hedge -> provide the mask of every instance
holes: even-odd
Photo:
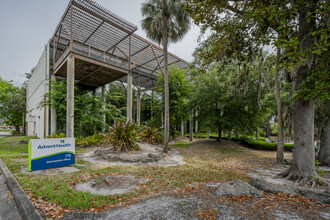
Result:
[[[247,146],[248,147],[263,150],[277,150],[277,143],[263,141],[261,140],[257,140],[246,138],[242,137],[244,138],[239,138],[239,142]],[[284,150],[287,151],[292,151],[294,147],[294,144],[284,144]]]
[[[272,142],[268,142],[264,141],[265,139],[266,138],[261,138],[257,140],[251,138],[245,137],[234,137],[230,138],[226,137],[222,137],[223,140],[230,140],[236,142],[238,142],[248,147],[256,149],[265,150],[277,150],[277,143]],[[196,133],[192,135],[195,138],[207,138],[207,134],[201,133]],[[293,150],[294,144],[284,144],[284,150],[287,151],[291,151]],[[213,133],[208,137],[211,139],[218,139],[218,134]],[[189,133],[184,136],[189,137]]]

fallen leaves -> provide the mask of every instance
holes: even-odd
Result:
[[[213,220],[217,219],[217,218],[220,214],[218,210],[212,208],[210,209],[206,209],[208,210],[203,209],[200,211],[199,218],[204,219]]]
[[[56,218],[63,218],[64,214],[73,211],[72,209],[65,209],[55,203],[51,203],[41,198],[34,198],[34,197],[31,193],[27,193],[30,198],[30,200],[35,207],[40,210],[42,210],[43,214],[47,216],[46,217],[55,219]]]

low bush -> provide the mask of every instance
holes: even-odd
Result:
[[[84,137],[77,137],[76,140],[76,145],[82,147],[96,146],[100,145],[104,142],[105,138],[105,137],[99,134],[95,134],[90,136]]]
[[[48,138],[64,138],[67,136],[63,133],[54,133],[56,134],[52,134],[48,136],[46,137]]]
[[[136,123],[130,121],[126,122],[121,121],[123,122],[115,122],[113,126],[111,127],[110,128],[110,132],[107,134],[100,134],[105,137],[105,143],[112,144],[114,148],[114,151],[120,152],[124,151],[137,150],[141,150],[137,143],[140,139],[140,136],[141,130]]]
[[[20,136],[23,134],[19,131],[14,130],[10,132],[12,133],[11,134],[14,136]]]
[[[234,141],[239,142],[247,146],[248,147],[263,150],[277,150],[277,143],[262,141],[264,140],[256,140],[244,137],[240,137],[242,138],[233,138],[230,140]],[[293,144],[284,144],[284,150],[287,151],[292,151],[294,146]]]
[[[153,128],[148,126],[142,130],[141,137],[141,141],[144,142],[151,144],[156,144],[162,143],[162,141],[161,134],[157,128]]]

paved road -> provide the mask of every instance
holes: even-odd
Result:
[[[5,182],[6,178],[5,179],[4,173],[3,175],[0,169],[0,220],[17,220],[21,219],[21,217],[18,210],[16,206],[15,200],[13,199],[11,194]]]

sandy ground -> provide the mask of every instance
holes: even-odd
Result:
[[[105,146],[101,147],[96,147],[87,149],[85,153],[77,156],[81,159],[91,163],[91,167],[94,169],[104,168],[116,165],[123,166],[160,166],[167,167],[180,165],[184,165],[185,163],[184,159],[180,152],[176,150],[172,149],[169,150],[168,154],[164,154],[164,158],[158,161],[154,162],[145,163],[137,162],[119,162],[121,161],[114,162],[108,161],[95,155],[95,151],[100,150],[105,150],[109,149],[109,146]],[[139,154],[143,154],[147,157],[148,154],[162,154],[162,147],[158,145],[153,145],[142,143],[138,143],[142,151],[135,151],[124,153],[112,153],[115,154],[125,154],[128,158],[132,155]]]

